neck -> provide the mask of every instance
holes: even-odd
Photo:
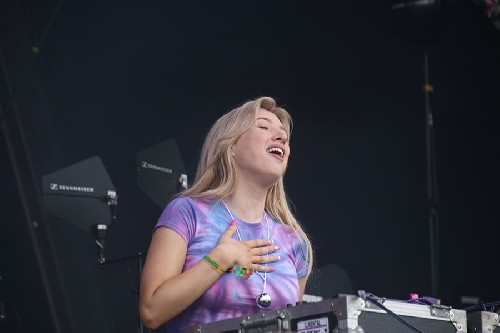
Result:
[[[259,223],[262,219],[265,203],[267,193],[267,189],[256,189],[255,187],[243,186],[240,184],[232,194],[226,198],[224,200],[229,209],[241,219],[248,223]]]

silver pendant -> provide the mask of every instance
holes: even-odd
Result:
[[[256,298],[256,302],[259,307],[262,308],[266,308],[270,306],[271,304],[271,299],[270,295],[266,293],[262,293]]]

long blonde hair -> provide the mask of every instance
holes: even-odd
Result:
[[[231,155],[231,148],[240,137],[254,125],[257,112],[262,108],[271,112],[277,116],[288,134],[289,141],[292,130],[292,120],[290,114],[284,109],[276,106],[275,100],[270,97],[261,97],[245,103],[220,117],[212,127],[205,140],[200,157],[196,176],[194,184],[179,195],[201,198],[224,199],[234,191],[237,177],[237,169]],[[302,251],[309,265],[308,275],[311,271],[313,263],[313,251],[309,238],[298,221],[292,213],[283,183],[283,175],[269,188],[266,196],[265,209],[269,214],[293,230],[301,242]],[[307,250],[307,256],[305,256],[304,244]]]

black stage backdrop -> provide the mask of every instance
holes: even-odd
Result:
[[[6,315],[1,325],[2,332],[129,332],[138,331],[136,293],[139,277],[139,253],[146,253],[154,224],[162,210],[137,186],[135,156],[141,150],[175,137],[191,183],[203,139],[214,119],[246,100],[263,95],[273,96],[295,117],[291,159],[286,176],[287,191],[299,217],[315,242],[317,268],[335,263],[349,274],[354,292],[361,289],[389,298],[406,299],[410,293],[439,297],[444,304],[461,307],[460,296],[475,296],[489,302],[500,298],[496,265],[498,230],[499,147],[500,33],[474,1],[438,1],[440,13],[421,9],[408,15],[390,9],[394,1],[332,1],[328,2],[262,1],[171,2],[167,1],[2,1],[0,7],[0,98],[1,144],[0,299]],[[93,156],[100,156],[119,195],[117,221],[109,226],[106,247],[106,258],[132,258],[99,269],[94,236],[43,210],[41,183],[42,176]],[[424,54],[429,58],[429,78],[434,87],[429,100],[434,114],[436,159],[439,199],[439,237],[437,293],[433,294],[428,216],[425,131]]]

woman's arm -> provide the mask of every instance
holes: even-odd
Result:
[[[154,233],[143,270],[140,290],[139,311],[142,322],[148,329],[155,329],[181,312],[189,306],[205,292],[209,287],[213,285],[221,275],[208,264],[200,261],[188,270],[182,272],[187,252],[187,245],[183,238],[176,232],[168,228],[158,228]],[[207,255],[224,268],[230,268],[233,264],[262,271],[269,271],[269,267],[260,264],[277,260],[277,256],[264,256],[262,255],[276,251],[276,246],[267,246],[270,242],[264,239],[241,242],[231,238],[236,230],[236,226],[230,226],[220,239],[217,246]]]
[[[182,269],[184,264],[187,251],[186,241],[177,233],[169,228],[158,228],[154,233],[143,270],[140,291],[140,317],[146,327],[154,329],[175,316],[191,304],[205,292],[218,278],[219,274],[208,265],[204,263],[199,263],[186,272],[182,273]]]
[[[298,279],[300,290],[300,296],[299,301],[302,301],[306,286],[306,285],[309,275],[307,275],[303,277]]]

